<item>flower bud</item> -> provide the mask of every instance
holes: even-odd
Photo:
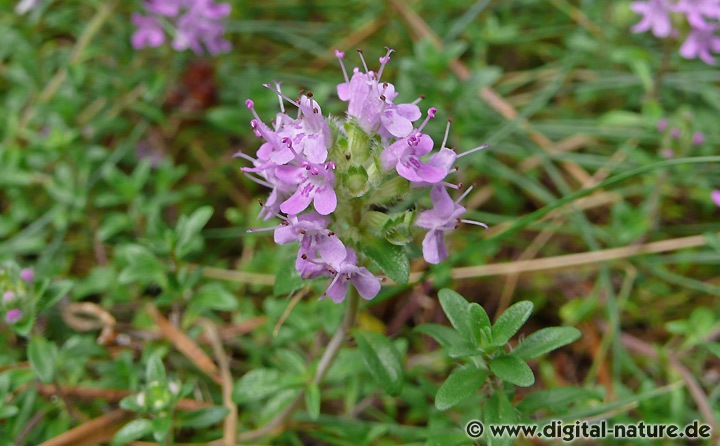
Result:
[[[3,295],[3,303],[8,304],[15,300],[16,298],[16,294],[12,291],[6,291]]]
[[[10,309],[5,315],[5,321],[9,324],[14,324],[19,321],[22,317],[23,315],[21,310],[19,309]]]
[[[28,284],[33,282],[35,276],[34,271],[30,268],[26,268],[22,270],[21,269],[20,275],[21,279],[27,283],[29,283]]]
[[[359,197],[365,194],[369,190],[368,175],[366,170],[361,166],[349,166],[347,173],[343,174],[341,180],[343,184],[352,197]]]

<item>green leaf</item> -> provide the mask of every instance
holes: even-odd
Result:
[[[233,390],[233,400],[237,403],[242,403],[260,400],[287,388],[297,386],[301,386],[303,382],[301,377],[293,378],[283,375],[278,370],[272,369],[263,368],[253,370],[247,373],[239,380],[236,383]]]
[[[15,416],[19,411],[18,407],[13,405],[2,405],[4,406],[0,406],[0,420],[9,418]]]
[[[238,305],[238,300],[234,294],[229,291],[222,283],[214,282],[203,286],[196,295],[191,298],[191,303],[196,309],[199,312],[210,309],[222,311],[229,311],[237,309]]]
[[[278,359],[278,368],[287,372],[296,374],[303,375],[307,373],[307,362],[305,358],[296,352],[285,349],[275,350],[275,354]]]
[[[373,332],[357,330],[354,332],[355,339],[362,354],[366,365],[370,373],[378,384],[387,392],[392,395],[396,395],[400,392],[403,382],[403,374],[401,357],[397,349],[387,337]]]
[[[573,342],[581,337],[581,332],[573,327],[546,327],[532,334],[522,341],[512,353],[512,355],[524,360],[532,359],[556,349],[562,346]]]
[[[277,296],[282,295],[286,295],[299,289],[306,285],[306,281],[301,278],[295,267],[295,262],[296,260],[294,255],[282,256],[284,260],[280,260],[275,277],[275,281],[273,289],[273,295]]]
[[[306,387],[305,398],[305,403],[308,414],[312,420],[317,420],[320,414],[321,399],[320,390],[319,386],[315,383],[311,383]]]
[[[430,336],[442,346],[446,350],[454,346],[464,346],[466,341],[458,333],[458,332],[446,326],[438,324],[427,323],[418,326],[414,328],[414,331]]]
[[[489,366],[493,373],[503,380],[515,385],[523,387],[531,386],[536,381],[533,373],[529,366],[522,360],[514,356],[501,356],[491,360]]]
[[[498,319],[492,328],[493,343],[497,345],[505,345],[517,332],[527,320],[533,311],[533,304],[528,301],[521,301],[508,308]]]
[[[373,261],[388,277],[398,284],[406,284],[409,277],[409,262],[403,247],[395,245],[384,239],[377,238],[363,246],[363,251],[367,257]]]
[[[281,390],[274,394],[263,403],[257,415],[259,424],[262,425],[266,424],[278,415],[295,401],[300,396],[301,388],[291,388],[287,389]]]
[[[578,404],[584,403],[589,400],[593,400],[602,401],[602,394],[599,392],[578,387],[567,386],[569,387],[561,387],[545,390],[536,391],[524,397],[517,407],[522,413],[531,414],[541,409],[550,409],[554,415],[558,413],[557,409],[562,409],[568,405],[573,403]]]
[[[440,387],[435,397],[435,407],[439,410],[446,410],[475,393],[485,382],[488,376],[488,371],[471,367],[459,368],[454,370]]]
[[[443,289],[439,291],[439,300],[445,314],[453,326],[463,338],[474,343],[474,333],[470,326],[469,303],[461,295],[450,289]]]
[[[203,429],[214,425],[224,420],[230,411],[226,407],[220,406],[215,406],[188,412],[180,413],[178,426],[184,428]]]
[[[705,342],[707,343],[702,343],[700,344],[717,357],[720,358],[720,343],[715,343]]]
[[[69,293],[73,286],[73,282],[69,280],[63,280],[52,283],[48,288],[39,304],[39,310],[42,311],[49,309],[62,298]]]
[[[213,213],[213,208],[210,206],[202,206],[196,210],[188,217],[182,216],[179,220],[176,229],[177,241],[175,247],[175,254],[178,258],[182,258],[194,250],[196,246],[201,245],[200,232],[210,219]]]
[[[118,277],[118,281],[122,284],[128,284],[136,282],[145,283],[155,282],[164,288],[167,286],[167,279],[164,266],[153,253],[143,246],[139,245],[130,245],[123,248],[123,253],[129,264],[123,269]]]
[[[170,433],[172,425],[172,418],[166,415],[152,420],[152,424],[153,438],[159,442],[163,442],[167,438]]]
[[[492,342],[491,324],[488,316],[484,309],[479,304],[472,302],[468,309],[470,323],[468,323],[473,334],[473,340],[477,343],[481,345]]]
[[[241,110],[237,107],[227,106],[222,107],[217,107],[208,111],[205,118],[212,124],[223,130],[224,130],[232,134],[238,134],[238,123],[244,122],[247,118],[246,114],[246,110]]]
[[[507,396],[501,389],[492,394],[484,408],[484,418],[485,426],[492,424],[515,424],[518,420],[518,415],[509,400]],[[502,446],[514,444],[515,439],[510,437],[494,437],[489,433],[489,429],[485,428],[485,438],[489,446]]]
[[[125,444],[139,439],[151,433],[153,427],[151,421],[144,419],[138,419],[130,422],[117,431],[113,438],[113,444]]]
[[[123,409],[136,412],[140,412],[145,410],[145,406],[139,403],[145,400],[144,392],[142,398],[139,402],[140,394],[135,394],[124,397],[119,403],[119,407]]]
[[[155,382],[164,382],[166,379],[166,375],[164,366],[160,355],[156,353],[148,358],[146,366],[146,379],[148,383]]]
[[[27,354],[31,367],[39,379],[44,383],[49,383],[53,381],[55,374],[57,351],[57,346],[46,339],[39,336],[34,336],[30,341],[27,348]]]

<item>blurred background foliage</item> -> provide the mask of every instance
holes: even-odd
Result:
[[[453,118],[449,146],[461,151],[487,143],[490,149],[462,159],[457,181],[477,187],[466,201],[470,217],[489,223],[490,233],[468,225],[451,234],[449,261],[430,268],[417,252],[409,285],[387,287],[361,310],[360,327],[390,336],[404,360],[405,384],[397,397],[379,392],[353,346],[343,351],[322,387],[321,416],[304,407],[276,440],[283,444],[464,444],[463,422],[481,415],[485,395],[478,393],[447,412],[433,407],[434,394],[455,363],[430,338],[412,330],[421,323],[447,323],[437,301],[437,290],[448,286],[483,306],[492,319],[515,301],[531,300],[536,306],[523,335],[550,325],[574,325],[583,332],[582,340],[531,364],[537,378],[533,390],[574,389],[549,400],[517,393],[513,402],[529,419],[612,417],[612,421],[688,422],[696,418],[716,427],[719,414],[720,256],[718,209],[708,197],[720,185],[717,163],[684,165],[654,170],[582,199],[506,238],[501,231],[520,217],[614,175],[664,160],[663,148],[681,157],[717,155],[720,71],[701,62],[681,59],[674,43],[628,32],[637,19],[626,2],[550,0],[485,1],[234,1],[226,32],[233,51],[213,58],[175,52],[167,45],[135,52],[130,45],[131,14],[140,8],[140,1],[46,1],[23,17],[13,13],[14,1],[0,0],[0,260],[33,267],[38,277],[73,284],[50,308],[38,310],[33,341],[46,373],[28,355],[28,340],[0,325],[0,444],[36,445],[117,408],[121,398],[134,395],[160,379],[149,358],[163,356],[167,374],[183,386],[162,388],[169,407],[197,410],[201,421],[172,417],[175,441],[201,444],[223,437],[223,406],[223,378],[194,351],[183,351],[178,345],[200,345],[213,356],[213,329],[229,360],[239,418],[232,427],[244,433],[274,418],[312,375],[312,363],[340,322],[343,307],[317,299],[326,284],[305,285],[291,275],[292,247],[274,245],[272,237],[244,232],[259,225],[257,200],[266,191],[242,176],[234,152],[254,153],[260,143],[250,130],[245,100],[252,97],[261,116],[269,121],[277,111],[277,97],[261,85],[276,79],[290,97],[310,89],[325,113],[342,114],[344,106],[334,95],[342,75],[332,51],[345,49],[350,66],[360,63],[352,50],[360,47],[373,63],[389,47],[396,50],[383,78],[394,82],[404,102],[425,95],[421,107],[438,107],[438,119],[428,124],[428,132],[440,142],[447,118]],[[557,255],[594,253],[558,270],[551,267]],[[677,139],[655,128],[662,117],[682,133]],[[668,245],[640,257],[636,251],[664,239]],[[508,262],[518,265],[499,274],[482,266]],[[109,433],[129,420],[125,414],[102,428]],[[690,144],[696,130],[706,137],[701,145]],[[301,300],[287,300],[289,292],[300,289]],[[155,429],[166,419],[154,412]],[[165,320],[188,338],[162,325]],[[629,248],[616,256],[609,248]],[[92,398],[77,389],[94,389]]]

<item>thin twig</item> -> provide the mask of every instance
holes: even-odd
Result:
[[[238,412],[237,405],[232,401],[233,383],[229,360],[223,348],[221,340],[215,325],[208,320],[202,320],[201,322],[209,339],[219,366],[222,383],[222,391],[223,405],[227,408],[229,412],[224,421],[224,433],[223,438],[224,442],[224,446],[234,446],[237,438],[237,422]]]
[[[117,402],[128,396],[133,394],[133,392],[121,389],[87,388],[89,387],[66,387],[62,388],[64,393],[68,398],[90,401],[96,401]],[[211,403],[204,402],[186,398],[179,400],[176,406],[177,410],[190,411],[211,407]],[[34,384],[34,389],[40,394],[44,396],[53,396],[57,394],[57,390],[55,386],[50,384]]]
[[[133,414],[130,412],[122,410],[116,410],[91,420],[57,436],[40,444],[39,446],[90,446],[107,442],[113,437],[115,433]]]
[[[698,235],[653,242],[638,246],[631,246],[574,254],[564,255],[540,259],[467,267],[452,269],[452,278],[457,279],[462,279],[511,274],[522,272],[544,271],[556,269],[571,268],[588,265],[595,265],[600,262],[604,262],[642,255],[658,253],[702,246],[706,245],[706,236]],[[423,273],[414,273],[409,276],[411,281],[419,280]]]
[[[216,365],[204,351],[186,334],[170,323],[165,317],[161,315],[157,308],[151,304],[147,304],[146,309],[163,334],[175,347],[179,351],[198,367],[204,373],[217,383],[222,385],[222,381],[218,375],[218,369]]]
[[[685,383],[701,414],[706,423],[711,426],[714,438],[718,438],[720,434],[718,430],[718,424],[711,406],[706,395],[691,372],[671,353],[666,358],[671,369],[678,373]],[[620,336],[620,340],[626,348],[656,361],[662,359],[653,346],[638,338],[623,332]],[[600,326],[605,330],[609,328],[606,323],[600,322]]]
[[[359,297],[352,287],[349,286],[346,312],[343,322],[331,339],[319,361],[313,380],[313,384],[319,384],[326,375],[344,342],[349,331],[354,325],[356,320],[359,303]],[[239,434],[238,441],[250,441],[270,435],[278,431],[282,427],[298,406],[303,401],[304,395],[304,389],[295,399],[292,403],[272,420],[262,427],[257,429]],[[217,443],[213,443],[212,446],[221,446]]]

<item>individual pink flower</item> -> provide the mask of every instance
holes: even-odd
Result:
[[[720,19],[720,3],[716,0],[679,0],[678,2],[671,6],[671,10],[685,14],[689,24],[694,28],[701,28],[705,27],[709,24],[705,19]]]
[[[380,280],[367,270],[366,268],[357,266],[357,257],[354,250],[345,247],[345,252],[336,254],[345,254],[335,257],[332,261],[328,262],[330,269],[330,273],[334,276],[323,296],[328,295],[334,302],[339,303],[343,301],[347,293],[348,284],[352,284],[363,299],[369,300],[375,297],[379,292],[381,288]]]
[[[3,303],[7,304],[15,300],[16,296],[16,294],[12,291],[7,291],[5,292],[4,292],[2,297]]]
[[[14,324],[20,320],[22,318],[23,314],[21,310],[19,309],[11,309],[6,312],[5,317],[5,321],[9,324]]]
[[[717,24],[709,24],[704,27],[695,27],[691,29],[680,49],[681,56],[687,59],[699,58],[704,62],[711,65],[715,65],[715,60],[711,53],[720,53],[720,38],[714,33],[720,26]]]
[[[172,40],[172,47],[178,51],[190,49],[197,54],[209,53],[214,54],[226,52],[231,49],[230,42],[224,38],[225,26],[222,19],[230,13],[231,7],[229,3],[217,3],[213,0],[146,0],[144,6],[149,15],[145,16],[133,14],[133,22],[137,28],[132,38],[133,48],[138,49],[149,47],[157,47],[165,41],[164,28],[161,22],[168,22],[175,27]]]
[[[335,183],[335,177],[334,173],[335,163],[331,162],[317,164],[304,160],[298,165],[284,165],[275,167],[279,180],[289,185],[298,185],[292,196],[279,205],[281,211],[290,215],[296,215],[304,211],[312,202],[315,209],[320,215],[328,215],[334,211],[337,205],[337,197],[334,189]],[[284,142],[291,148],[293,144],[285,138]]]
[[[311,270],[319,270],[317,268],[307,265],[308,261],[318,260],[324,263],[331,262],[343,253],[345,249],[344,245],[334,233],[328,229],[329,219],[314,212],[309,212],[299,216],[289,215],[285,223],[275,230],[274,237],[275,242],[280,245],[298,241],[300,246],[296,262],[296,269],[308,275],[307,268]]]
[[[433,205],[432,209],[421,212],[415,220],[415,225],[428,230],[422,244],[424,258],[428,263],[437,264],[448,257],[448,253],[444,241],[444,234],[454,230],[461,222],[483,226],[487,228],[485,224],[469,220],[461,219],[461,216],[465,214],[466,209],[458,203],[470,192],[470,188],[456,201],[452,200],[444,186],[440,185],[436,185],[432,189],[430,194]]]
[[[32,268],[26,268],[21,270],[20,275],[21,279],[27,283],[32,283],[35,277],[35,274]]]
[[[365,69],[364,73],[357,68],[354,69],[352,77],[348,79],[347,72],[343,63],[345,53],[336,50],[335,54],[340,62],[346,82],[337,85],[337,96],[343,101],[349,101],[347,115],[355,120],[364,131],[369,134],[377,133],[384,137],[407,137],[413,130],[413,122],[421,117],[421,111],[415,103],[399,104],[394,104],[394,99],[398,96],[393,85],[386,82],[380,83],[380,79],[384,70],[385,65],[390,61],[390,55],[394,50],[388,49],[386,55],[380,58],[381,66],[377,73],[369,71],[360,51],[360,55]]]
[[[711,198],[714,203],[718,206],[720,207],[720,190],[713,190],[711,193]]]
[[[633,11],[642,16],[641,21],[632,27],[632,31],[635,33],[645,32],[651,30],[654,35],[661,38],[669,36],[673,30],[670,15],[670,4],[669,0],[650,0],[648,1],[636,1],[631,3],[631,7]]]
[[[165,36],[160,23],[155,17],[149,16],[145,16],[138,14],[132,14],[132,22],[137,28],[131,39],[132,46],[136,49],[141,49],[147,47],[159,47],[165,40]]]

